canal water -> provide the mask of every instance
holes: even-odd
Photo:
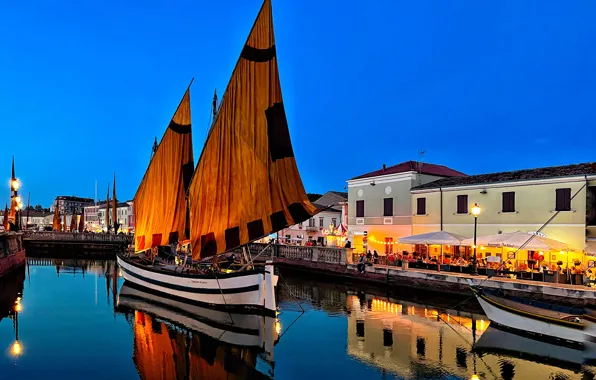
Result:
[[[98,261],[31,259],[26,267],[0,280],[0,379],[251,379],[590,379],[595,379],[596,368],[581,365],[581,352],[528,340],[491,327],[476,302],[404,289],[388,292],[381,288],[333,284],[282,270],[278,290],[280,312],[277,318],[230,315],[185,307],[125,285],[113,261]]]

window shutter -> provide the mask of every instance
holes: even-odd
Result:
[[[502,195],[502,212],[515,212],[515,192],[503,192]]]
[[[468,212],[468,196],[466,195],[458,195],[457,198],[457,213],[460,214],[467,214]]]
[[[384,216],[393,216],[393,198],[384,198]]]
[[[556,211],[570,211],[571,209],[571,189],[569,188],[565,188],[563,189],[556,189]]]
[[[356,202],[356,217],[364,217],[364,200],[359,200],[357,201]]]
[[[426,198],[418,198],[417,201],[417,215],[426,215]]]

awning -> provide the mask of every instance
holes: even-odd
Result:
[[[424,244],[447,245],[461,245],[466,238],[463,236],[443,231],[433,232],[405,237],[398,239],[399,243],[408,244]]]
[[[499,247],[505,247],[518,249],[527,242],[523,249],[530,250],[548,251],[552,250],[559,251],[564,251],[568,250],[567,244],[551,239],[519,231],[515,232],[491,235],[478,236],[476,240],[476,246]],[[462,244],[465,245],[472,246],[474,242],[473,238],[464,240]]]

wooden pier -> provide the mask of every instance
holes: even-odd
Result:
[[[117,252],[122,250],[132,243],[132,236],[128,235],[118,235],[86,233],[57,232],[51,231],[24,231],[24,244],[26,251],[27,257],[77,258],[100,259],[114,259]]]

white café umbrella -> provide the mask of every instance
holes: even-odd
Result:
[[[398,239],[398,242],[404,244],[413,244],[446,245],[461,245],[466,238],[463,236],[443,231],[438,231],[436,232],[426,233],[422,234],[414,235]]]
[[[568,248],[567,244],[560,242],[556,240],[528,233],[519,231],[507,233],[481,236],[476,237],[476,246],[499,247],[513,248],[518,249],[527,242],[523,249],[528,250],[548,251],[551,250],[560,251],[569,249]],[[462,245],[473,246],[474,242],[473,238],[463,240]]]

